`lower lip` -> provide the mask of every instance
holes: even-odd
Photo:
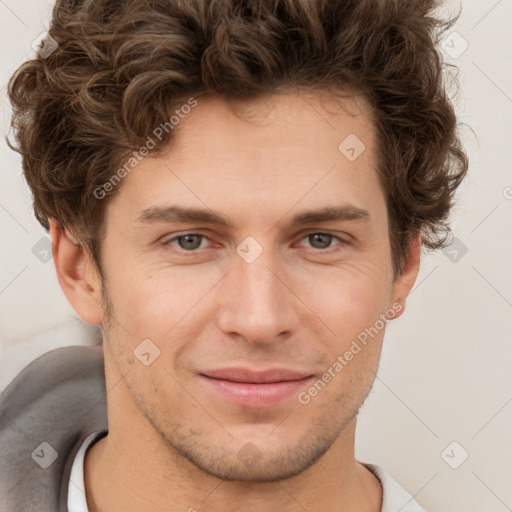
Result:
[[[299,393],[313,378],[312,376],[298,380],[266,383],[247,383],[216,379],[201,375],[202,380],[208,385],[218,394],[230,401],[242,406],[256,408],[271,407],[276,405],[288,398]]]

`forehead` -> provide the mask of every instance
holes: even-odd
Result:
[[[144,158],[125,179],[120,191],[111,202],[108,208],[123,208],[125,215],[135,221],[142,211],[156,205],[175,204],[213,209],[217,211],[234,208],[238,215],[257,217],[263,213],[282,214],[299,204],[305,209],[346,204],[361,208],[376,202],[376,195],[382,195],[376,171],[375,141],[374,128],[369,106],[361,97],[353,96],[342,101],[324,94],[281,94],[250,101],[229,102],[217,97],[200,97],[194,109],[180,118],[171,144],[164,155]]]
[[[258,164],[254,159],[257,155],[263,156],[271,150],[272,160],[281,163],[277,157],[284,154],[297,159],[303,154],[310,154],[312,159],[320,161],[320,151],[339,157],[339,145],[348,135],[356,135],[367,147],[373,145],[374,128],[369,104],[359,95],[345,93],[346,97],[337,99],[325,92],[304,94],[276,94],[255,100],[236,101],[232,100],[228,101],[215,96],[200,98],[198,104],[190,114],[183,116],[176,127],[173,148],[173,157],[176,162],[183,157],[190,156],[191,150],[198,150],[207,158],[212,154],[220,158],[218,146],[232,150],[224,158],[234,155],[239,159],[243,156],[237,149],[244,148],[246,159],[253,159],[253,164]]]

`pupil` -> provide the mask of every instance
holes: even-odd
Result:
[[[184,249],[195,249],[199,247],[201,242],[201,239],[199,235],[186,235],[179,238],[179,245]]]
[[[314,247],[319,248],[324,248],[329,247],[332,236],[328,234],[322,233],[316,233],[308,236],[310,236],[310,242]],[[316,242],[319,242],[319,246],[314,244],[318,243]]]

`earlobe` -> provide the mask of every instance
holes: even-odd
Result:
[[[54,262],[59,283],[70,304],[80,317],[87,323],[100,325],[102,321],[101,294],[101,279],[87,249],[82,246],[69,230],[62,227],[55,219],[50,219],[50,229]]]
[[[399,317],[404,312],[407,298],[414,285],[419,271],[421,250],[421,234],[418,234],[409,244],[401,274],[395,279],[390,306],[396,305],[400,305],[400,307],[394,307],[397,314],[393,317],[395,318]]]

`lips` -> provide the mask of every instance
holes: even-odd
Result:
[[[312,375],[310,374],[297,372],[285,369],[272,369],[261,371],[253,371],[249,369],[241,368],[230,368],[226,369],[219,369],[202,372],[202,375],[212,378],[234,382],[255,383],[271,383],[300,380]]]
[[[313,379],[313,375],[286,369],[272,369],[256,371],[245,368],[227,368],[204,371],[199,376],[207,386],[209,391],[222,398],[238,405],[255,408],[275,406],[286,399],[296,394]]]

